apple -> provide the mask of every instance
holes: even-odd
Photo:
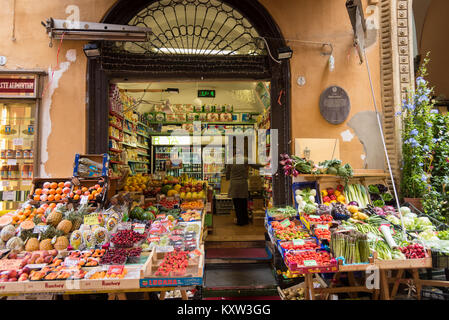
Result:
[[[24,281],[28,280],[28,274],[23,274],[19,277],[18,281]]]
[[[45,250],[41,252],[41,257],[45,258],[47,256],[50,254],[49,251]]]
[[[8,277],[11,278],[17,278],[18,274],[19,273],[15,270],[10,270],[12,271],[9,271]]]
[[[53,249],[48,252],[53,256],[57,256],[58,252],[57,249]]]
[[[77,189],[75,193],[78,195],[81,195],[82,193],[82,192],[79,188],[78,191]]]
[[[69,188],[71,187],[71,182],[70,181],[66,181],[64,184],[64,187]]]
[[[26,274],[30,274],[31,270],[30,268],[26,267],[25,266],[22,270],[23,273]]]
[[[35,262],[36,264],[40,264],[44,263],[44,258],[40,257],[38,258],[37,258]]]
[[[10,259],[17,259],[17,254],[15,253],[10,253],[8,257]]]
[[[44,259],[44,263],[48,263],[47,264],[51,263],[51,262],[53,258],[52,256],[46,256]]]
[[[8,278],[2,278],[1,277],[0,282],[8,282]]]
[[[16,282],[18,279],[14,277],[15,278],[11,278],[7,281],[12,282]]]

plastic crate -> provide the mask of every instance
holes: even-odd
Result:
[[[421,296],[423,300],[449,300],[449,293],[446,293],[444,292],[440,289],[428,287],[429,288],[422,289],[421,292]]]
[[[432,267],[436,269],[436,268],[441,269],[449,269],[449,254],[442,253],[438,252],[432,251]]]
[[[316,191],[315,202],[319,204],[321,203],[319,191],[319,187],[317,182],[315,181],[311,182],[296,182],[292,184],[292,188],[295,207],[297,210],[298,206],[298,205],[296,201],[296,193],[295,195],[296,190],[307,189],[305,188],[315,189]]]

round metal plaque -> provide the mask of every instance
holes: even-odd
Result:
[[[320,113],[329,123],[334,124],[339,124],[345,121],[349,115],[350,107],[350,102],[349,97],[343,88],[337,86],[333,86],[328,88],[321,94],[320,99]]]

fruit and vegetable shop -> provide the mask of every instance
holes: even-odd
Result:
[[[406,81],[414,58],[400,55],[401,67],[393,68],[392,53],[383,51],[395,45],[385,27],[396,9],[386,1],[316,1],[316,6],[300,0],[213,0],[149,0],[145,1],[105,0],[84,14],[85,30],[74,29],[55,16],[44,21],[33,1],[26,17],[45,26],[31,41],[39,54],[32,58],[12,60],[31,69],[0,70],[0,299],[80,299],[210,300],[231,298],[293,300],[342,300],[346,299],[391,300],[405,298],[447,297],[449,226],[412,198],[404,198],[398,191],[401,178],[398,126],[394,107],[406,98],[401,81],[399,92],[393,77]],[[354,45],[358,26],[354,15],[362,12],[369,26],[363,49]],[[410,52],[403,36],[396,54]],[[408,14],[403,1],[397,1],[403,21]],[[301,21],[303,40],[298,39],[298,26],[291,21]],[[399,76],[387,73],[394,69],[407,70]],[[50,5],[62,12],[66,9],[58,2]],[[19,0],[17,18],[24,20]],[[371,105],[377,101],[382,115]],[[364,67],[369,60],[374,71]]]

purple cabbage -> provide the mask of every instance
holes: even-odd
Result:
[[[359,206],[358,203],[359,202],[354,201],[351,201],[351,203],[350,201],[348,205],[354,206],[358,206],[357,207]]]
[[[374,211],[375,211],[377,215],[384,216],[386,216],[386,214],[382,208],[378,207],[374,207]]]

